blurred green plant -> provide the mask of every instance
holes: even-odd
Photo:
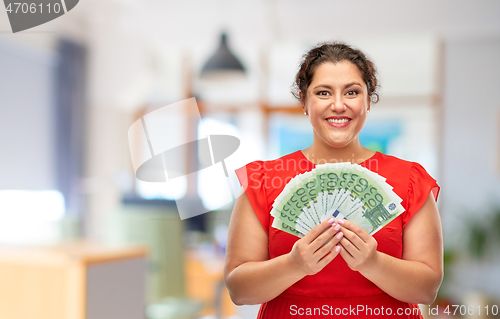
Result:
[[[440,302],[446,300],[448,292],[448,287],[452,277],[451,275],[452,267],[458,258],[458,254],[456,250],[452,248],[445,248],[443,252],[443,269],[444,275],[442,283],[440,288],[438,292],[438,296],[436,302]]]
[[[455,231],[463,232],[465,249],[461,249],[459,244],[455,243],[450,244],[444,248],[443,257],[444,277],[435,303],[446,301],[450,292],[451,287],[449,287],[453,278],[452,272],[456,263],[465,258],[478,263],[497,256],[500,249],[500,203],[491,203],[484,209],[484,213],[480,214],[475,210],[468,209],[464,209],[460,214],[459,220],[462,221],[462,226]]]
[[[472,220],[466,228],[466,233],[468,241],[467,250],[469,256],[473,259],[478,261],[484,259],[489,253],[493,253],[500,245],[500,206],[493,206],[484,216],[484,218]]]

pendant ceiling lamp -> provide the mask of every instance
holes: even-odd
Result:
[[[216,51],[209,59],[205,64],[202,69],[201,74],[201,79],[226,79],[241,78],[245,76],[245,69],[241,62],[238,59],[230,50],[227,43],[227,37],[226,33],[221,33],[220,44]]]

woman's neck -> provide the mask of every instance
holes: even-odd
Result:
[[[316,164],[332,163],[347,162],[356,163],[360,163],[373,156],[375,152],[364,147],[359,143],[351,143],[345,147],[339,148],[326,147],[318,144],[319,143],[314,143],[308,148],[302,151],[307,158],[312,162]]]

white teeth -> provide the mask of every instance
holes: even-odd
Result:
[[[334,123],[335,123],[339,124],[348,122],[351,119],[345,118],[341,119],[327,119],[327,121]]]

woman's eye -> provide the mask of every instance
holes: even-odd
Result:
[[[317,94],[321,96],[327,96],[329,93],[326,91],[319,91]]]
[[[347,95],[354,96],[358,94],[358,91],[354,90],[350,90],[352,91],[348,91],[347,94]]]

